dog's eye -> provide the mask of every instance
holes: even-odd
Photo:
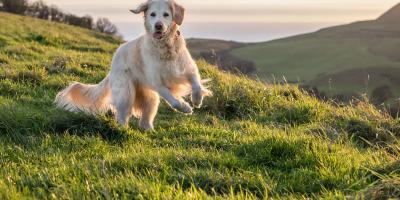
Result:
[[[154,13],[151,13],[151,17],[156,17],[156,13],[152,12]]]
[[[164,13],[164,17],[169,17],[170,16],[169,13]]]

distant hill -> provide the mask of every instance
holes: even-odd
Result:
[[[232,41],[228,41],[211,39],[202,39],[192,38],[187,40],[188,46],[193,57],[197,59],[204,59],[208,62],[217,65],[221,69],[226,71],[237,72],[248,74],[253,73],[256,71],[255,63],[249,60],[243,59],[233,55],[229,52],[233,49],[243,47],[247,44]]]
[[[378,21],[382,22],[395,23],[399,24],[400,14],[400,3],[399,3],[381,16],[377,19]]]
[[[305,87],[312,88],[324,96],[336,97],[341,100],[347,100],[355,96],[359,97],[362,93],[367,93],[370,98],[378,105],[382,103],[397,103],[397,99],[400,95],[400,3],[375,20],[357,22],[345,25],[326,28],[316,32],[267,42],[243,45],[224,52],[239,59],[255,63],[256,68],[255,75],[271,82],[285,80],[292,83],[299,83]]]
[[[205,53],[211,53],[214,51],[219,52],[217,51],[229,50],[235,48],[241,47],[245,44],[233,41],[229,41],[213,39],[188,38],[190,39],[187,39],[187,44],[191,51],[192,56],[196,57],[200,56]]]

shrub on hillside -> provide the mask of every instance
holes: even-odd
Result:
[[[67,24],[81,27],[89,29],[92,29],[93,25],[93,19],[92,17],[87,15],[83,17],[81,17],[71,14],[66,14],[64,18],[64,22]]]
[[[117,34],[118,31],[115,25],[110,22],[107,18],[99,18],[96,23],[94,29],[102,33],[108,34],[109,35],[113,35]]]
[[[64,22],[65,16],[65,15],[57,6],[53,5],[52,4],[49,8],[50,12],[50,18],[48,18],[52,21],[57,22]]]
[[[38,18],[48,20],[50,16],[50,7],[46,5],[43,1],[40,0],[35,2],[30,5],[29,6],[26,11],[26,15]]]
[[[28,1],[26,0],[2,0],[1,3],[2,1],[4,11],[19,14],[24,14],[28,7]]]

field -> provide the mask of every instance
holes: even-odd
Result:
[[[319,100],[293,86],[285,85],[266,85],[248,78],[224,73],[203,61],[198,61],[203,77],[211,78],[210,89],[214,91],[214,96],[206,100],[204,107],[188,117],[174,112],[163,103],[156,121],[156,130],[152,132],[140,132],[136,120],[132,120],[130,129],[118,127],[110,114],[93,117],[77,113],[69,113],[55,108],[52,102],[58,91],[73,81],[95,83],[101,80],[108,71],[112,54],[122,41],[116,38],[74,27],[0,12],[0,199],[262,199],[383,199],[400,197],[400,140],[400,121],[375,108],[367,102],[360,101],[351,106],[337,105]]]

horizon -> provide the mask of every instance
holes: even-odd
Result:
[[[215,2],[210,0],[206,0],[201,2],[194,2],[187,0],[177,1],[185,6],[187,10],[185,22],[181,29],[186,38],[205,38],[227,40],[231,40],[241,42],[259,42],[272,40],[315,31],[327,27],[350,23],[355,21],[370,20],[375,19],[399,2],[394,0],[383,0],[378,2],[370,0],[362,1],[361,0],[339,1],[328,0],[324,2],[320,2],[313,0],[272,0],[267,2],[259,0],[234,0],[227,2]],[[118,28],[120,34],[127,40],[134,39],[144,32],[142,16],[131,14],[128,10],[134,8],[143,1],[136,0],[128,2],[121,0],[117,0],[110,4],[109,1],[101,0],[97,1],[93,0],[88,0],[84,2],[76,0],[65,1],[63,0],[45,0],[46,3],[55,5],[64,11],[79,15],[89,14],[95,18],[104,17],[109,18]]]

